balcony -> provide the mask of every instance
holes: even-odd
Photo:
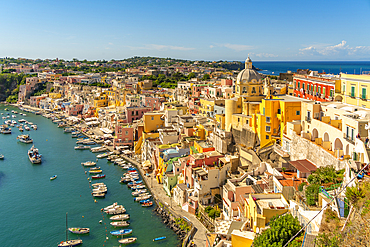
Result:
[[[306,122],[311,123],[311,117],[307,116],[306,115],[305,120]]]
[[[367,101],[366,94],[365,95],[361,94],[360,97],[361,100],[366,101]]]
[[[343,138],[354,145],[355,143],[354,138],[353,138],[345,133],[344,132]]]

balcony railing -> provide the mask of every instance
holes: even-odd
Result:
[[[366,101],[367,100],[366,95],[365,93],[365,95],[361,94],[360,97],[360,99]]]
[[[307,116],[305,117],[305,121],[307,121],[309,123],[311,123],[311,117]]]
[[[349,142],[353,144],[355,144],[354,138],[353,138],[345,133],[344,134],[343,138]]]

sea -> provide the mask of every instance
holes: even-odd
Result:
[[[34,141],[34,145],[42,155],[42,164],[34,165],[28,160],[27,152],[32,145],[18,142],[16,138],[21,133],[14,126],[10,135],[0,134],[0,153],[5,156],[4,160],[0,160],[0,246],[5,247],[55,247],[62,241],[66,240],[66,223],[71,227],[90,227],[90,233],[85,235],[68,234],[69,239],[81,238],[84,246],[92,247],[105,246],[119,246],[118,239],[109,232],[116,229],[110,225],[109,216],[101,211],[102,208],[117,202],[125,207],[130,215],[130,226],[125,228],[133,229],[132,236],[138,238],[137,242],[129,246],[179,246],[181,242],[172,230],[165,226],[153,210],[155,208],[142,208],[139,203],[133,201],[132,191],[124,184],[118,183],[124,171],[120,167],[110,163],[105,159],[97,160],[96,155],[88,150],[74,150],[76,143],[76,138],[71,138],[71,133],[66,133],[49,119],[25,111],[27,117],[16,114],[16,120],[23,119],[38,125],[38,130],[23,131],[24,134],[29,134]],[[91,194],[91,189],[86,168],[80,164],[86,161],[97,161],[97,166],[101,167],[106,178],[92,182],[104,182],[108,188],[108,192],[105,198],[94,200]],[[0,117],[12,115],[11,110],[21,111],[15,107],[0,105]],[[165,240],[153,242],[153,238],[166,236]],[[52,175],[57,175],[56,180],[49,180]],[[0,118],[1,123],[6,121]],[[3,109],[8,107],[9,111]]]
[[[259,72],[263,74],[270,75],[277,75],[277,76],[281,73],[285,73],[288,71],[295,72],[299,69],[308,69],[312,71],[317,71],[320,73],[332,74],[337,75],[341,73],[354,74],[370,74],[370,61],[253,61],[253,65],[260,70]]]

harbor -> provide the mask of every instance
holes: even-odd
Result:
[[[16,127],[12,128],[12,134],[0,134],[0,153],[4,155],[4,160],[0,160],[0,184],[2,191],[2,202],[0,209],[4,214],[3,229],[0,234],[4,246],[40,246],[40,242],[45,246],[56,246],[66,238],[65,216],[68,211],[68,226],[73,227],[89,227],[90,233],[82,235],[69,234],[69,239],[78,238],[83,239],[83,246],[119,246],[120,237],[112,236],[110,232],[118,229],[110,224],[109,215],[99,210],[115,202],[124,206],[130,216],[130,228],[133,234],[126,236],[138,239],[129,246],[176,246],[181,245],[181,241],[173,231],[162,223],[160,217],[152,210],[156,207],[142,207],[138,202],[134,202],[131,190],[124,184],[120,184],[119,181],[124,171],[121,167],[109,162],[104,158],[97,160],[96,155],[101,153],[94,153],[89,150],[74,150],[77,140],[71,137],[71,133],[66,133],[49,119],[27,112],[27,116],[17,116],[38,125],[37,130],[33,129],[26,133],[33,138],[33,143],[42,155],[42,163],[37,165],[32,164],[29,160],[27,154],[32,145],[17,141],[17,136],[22,134]],[[80,164],[89,160],[96,162],[107,177],[95,181],[102,182],[109,188],[104,198],[93,197],[91,184],[88,179],[90,167],[85,167]],[[162,236],[167,236],[163,240],[156,242],[152,240]],[[10,110],[15,110],[22,112],[18,108],[6,106]],[[0,112],[4,112],[5,105],[0,107]],[[22,235],[15,233],[22,229]],[[53,175],[57,175],[57,179],[51,179]],[[91,148],[99,146],[91,144]]]

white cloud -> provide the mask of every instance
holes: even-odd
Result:
[[[195,48],[186,47],[174,46],[163,45],[153,44],[146,44],[146,45],[139,47],[128,46],[133,50],[161,50],[159,51],[168,50],[182,50],[180,51],[194,50]]]
[[[258,57],[263,58],[267,58],[278,57],[278,55],[266,53],[257,53],[259,54],[254,54]]]
[[[249,50],[253,49],[253,47],[248,45],[237,44],[233,44],[227,43],[225,44],[220,44],[210,45],[210,48],[221,47],[223,47],[234,50],[235,51],[240,51]]]
[[[303,48],[299,50],[299,54],[304,55],[308,55],[312,56],[316,55],[321,56],[349,56],[347,55],[353,56],[357,56],[370,55],[370,46],[362,46],[350,47],[345,40],[344,40],[339,43],[340,44],[332,45],[313,45]]]

